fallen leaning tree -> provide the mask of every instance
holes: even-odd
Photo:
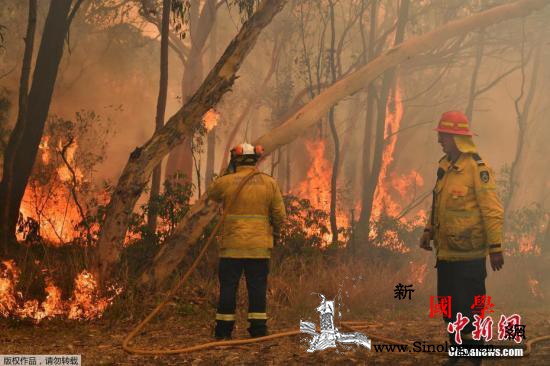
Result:
[[[107,280],[111,278],[119,261],[131,213],[148,182],[153,170],[174,147],[186,140],[192,139],[195,133],[202,124],[202,116],[210,109],[217,104],[225,93],[229,91],[237,78],[236,74],[245,58],[256,42],[261,31],[270,23],[273,18],[284,6],[287,0],[265,0],[260,3],[257,10],[243,25],[239,32],[227,47],[223,54],[194,95],[168,120],[164,126],[155,132],[149,141],[133,151],[118,181],[106,210],[105,218],[100,231],[94,265],[94,271],[103,289]]]
[[[277,127],[259,138],[253,143],[263,145],[266,155],[289,143],[302,134],[326,114],[330,107],[334,105],[344,98],[364,88],[370,82],[387,70],[411,59],[415,56],[432,49],[440,45],[447,40],[460,35],[507,20],[528,15],[534,11],[542,9],[548,4],[545,0],[521,0],[516,2],[499,6],[449,23],[437,29],[426,34],[411,38],[399,45],[390,49],[358,70],[330,86]],[[166,241],[154,260],[153,265],[142,274],[139,280],[140,284],[161,286],[185,256],[187,250],[197,243],[206,227],[215,217],[218,212],[218,207],[215,203],[208,203],[204,194],[193,206],[179,225],[172,237]]]

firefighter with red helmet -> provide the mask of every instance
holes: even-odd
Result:
[[[231,150],[231,164],[236,170],[215,180],[207,191],[208,198],[223,203],[225,218],[221,231],[221,241],[219,247],[219,278],[220,292],[216,318],[215,335],[216,339],[230,339],[235,321],[236,295],[241,275],[244,270],[248,295],[248,310],[249,332],[252,337],[267,336],[266,292],[271,252],[274,242],[279,238],[281,225],[286,218],[284,202],[277,183],[271,176],[258,172],[255,166],[263,151],[262,147],[243,143]],[[243,179],[248,179],[237,194],[236,192]]]
[[[437,175],[437,180],[433,193],[432,211],[420,242],[420,248],[431,251],[430,241],[433,240],[437,261],[437,288],[438,296],[451,296],[451,317],[443,317],[446,322],[455,322],[458,311],[471,320],[461,333],[464,346],[482,345],[482,341],[473,341],[472,336],[475,307],[473,305],[477,297],[486,295],[485,283],[486,273],[486,256],[489,255],[491,267],[495,271],[500,270],[504,263],[502,248],[503,209],[497,194],[494,174],[478,154],[472,138],[474,134],[470,131],[468,118],[462,112],[450,111],[442,114],[437,128],[439,141],[445,154],[440,160]],[[471,358],[465,362],[480,364],[481,358]],[[456,362],[458,358],[449,358],[449,364]],[[450,341],[454,345],[454,335],[450,334]]]

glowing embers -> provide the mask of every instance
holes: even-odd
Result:
[[[411,281],[412,283],[422,285],[424,282],[425,278],[427,274],[427,264],[425,263],[419,263],[411,261],[409,263],[409,277],[408,277]]]
[[[530,253],[538,255],[541,253],[541,248],[535,242],[535,236],[537,235],[531,234],[529,235],[522,235],[517,239],[518,243],[518,245],[519,253],[524,254],[528,254]]]
[[[530,276],[527,281],[531,293],[532,293],[535,298],[543,298],[544,296],[539,286],[539,281],[536,279]]]
[[[69,300],[63,300],[61,291],[53,282],[51,278],[46,277],[46,299],[40,303],[37,299],[24,300],[22,293],[16,290],[20,275],[20,271],[12,260],[0,262],[0,317],[29,318],[36,322],[49,318],[65,316],[70,319],[81,320],[88,320],[100,318],[117,295],[121,293],[122,289],[117,287],[109,288],[110,297],[99,297],[97,283],[91,274],[85,270],[78,274],[75,280],[73,294]]]

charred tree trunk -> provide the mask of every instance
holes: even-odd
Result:
[[[117,184],[107,208],[105,219],[100,232],[98,244],[98,263],[96,263],[96,270],[102,285],[111,277],[118,262],[130,215],[147,182],[154,167],[176,146],[184,141],[191,141],[196,130],[202,122],[203,115],[217,103],[221,98],[233,85],[242,62],[254,45],[261,31],[270,23],[272,19],[284,6],[287,0],[269,1],[261,2],[256,12],[242,27],[196,93],[192,96],[188,102],[173,115],[161,129],[155,133],[149,141],[142,146],[134,150],[129,159]]]
[[[34,47],[34,41],[36,30],[37,0],[30,0],[29,3],[27,29],[25,39],[25,45],[20,79],[19,98],[19,107],[17,119],[18,123],[25,123],[26,119],[28,104],[28,92],[30,72],[32,60],[32,55]],[[8,257],[10,252],[14,252],[10,248],[15,242],[15,232],[17,221],[10,223],[10,212],[8,208],[4,206],[3,189],[0,193],[2,220],[0,224],[0,231],[3,255]],[[4,170],[9,162],[4,160]],[[19,211],[19,206],[17,209],[17,216],[13,219],[17,220]],[[21,135],[16,136],[14,132],[14,139],[19,139]],[[13,170],[14,166],[9,166],[10,170]],[[3,173],[6,174],[6,169]]]
[[[32,55],[32,43],[35,25],[34,9],[29,22],[21,82],[23,90],[20,94],[20,100],[23,100],[15,127],[11,135],[5,152],[3,174],[0,186],[0,240],[5,251],[10,241],[15,241],[15,231],[21,203],[29,177],[31,173],[47,117],[59,66],[63,53],[64,41],[68,31],[70,23],[81,2],[77,1],[71,13],[72,0],[59,0],[51,2],[46,19],[41,42],[38,52],[30,92],[26,96],[26,91]],[[36,5],[31,1],[31,8]]]
[[[336,103],[345,97],[362,89],[384,71],[412,58],[439,45],[445,41],[456,36],[509,19],[524,16],[547,5],[544,0],[523,0],[510,4],[502,5],[480,13],[448,23],[444,26],[426,34],[412,38],[400,45],[386,52],[358,70],[339,80],[301,108],[277,127],[253,142],[264,146],[266,155],[289,143],[313,126]],[[195,245],[203,233],[204,229],[216,215],[218,205],[208,204],[204,195],[192,207],[190,211],[177,228],[174,236],[165,242],[162,249],[155,258],[152,267],[141,275],[140,284],[153,284],[160,286],[174,270],[184,257],[190,247]]]
[[[163,127],[166,107],[168,83],[168,39],[170,16],[171,6],[172,0],[163,0],[162,24],[161,29],[160,65],[160,77],[155,124],[155,133]],[[161,172],[161,162],[153,170],[147,220],[149,231],[154,234],[156,232],[157,224],[158,209],[156,203],[158,197],[160,192]]]

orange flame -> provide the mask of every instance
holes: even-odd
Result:
[[[51,147],[51,140],[49,136],[44,136],[39,146],[40,159],[38,162],[55,173],[45,185],[37,179],[31,180],[27,186],[22,201],[20,211],[25,219],[31,218],[38,224],[40,237],[44,238],[48,243],[59,246],[72,241],[79,233],[75,228],[82,220],[81,216],[71,192],[73,181],[73,174],[61,159],[52,159],[64,149],[60,140],[56,147]],[[77,183],[81,183],[85,180],[84,175],[75,163],[75,155],[78,149],[78,143],[75,141],[65,149],[64,156],[74,172]],[[17,232],[17,238],[23,241],[28,233],[25,231]],[[107,196],[97,195],[106,202]]]
[[[331,165],[325,158],[325,141],[320,140],[316,141],[306,141],[305,145],[312,162],[307,172],[306,179],[301,182],[298,187],[293,193],[302,198],[308,199],[313,207],[328,213],[330,212],[331,190],[331,179],[332,169]],[[337,208],[336,217],[336,221],[339,228],[344,227],[348,227],[350,223],[348,216]],[[323,238],[326,245],[331,241],[331,235],[327,234]],[[329,223],[323,223],[328,227]]]
[[[0,315],[4,317],[8,317],[11,312],[17,307],[17,303],[16,299],[14,295],[15,291],[15,285],[18,281],[19,273],[17,269],[13,260],[9,260],[7,261],[3,261],[2,264],[6,268],[0,271]]]
[[[207,131],[211,131],[219,122],[220,118],[220,113],[218,112],[214,109],[210,109],[204,114],[202,119],[204,124]]]
[[[401,91],[398,83],[396,83],[396,87],[393,94],[389,96],[386,105],[386,116],[384,136],[387,143],[383,153],[382,160],[377,187],[374,198],[372,213],[372,218],[375,220],[379,218],[384,208],[390,216],[397,216],[401,210],[398,204],[391,197],[388,184],[386,184],[389,167],[393,160],[393,155],[397,141],[397,137],[395,134],[399,129],[403,113],[403,108],[401,100]],[[400,181],[394,177],[393,181]],[[394,111],[391,104],[394,103]],[[402,187],[402,184],[395,184]]]
[[[379,221],[383,213],[394,218],[399,218],[401,223],[411,228],[425,224],[426,216],[426,211],[421,209],[414,211],[416,216],[405,218],[403,212],[407,209],[406,205],[414,201],[418,194],[417,190],[424,185],[424,179],[413,169],[407,174],[398,175],[394,172],[390,173],[390,169],[397,141],[397,135],[403,115],[403,108],[400,85],[398,81],[395,88],[389,96],[386,105],[386,117],[384,135],[386,143],[383,153],[378,183],[373,202],[371,219],[372,227],[370,234],[372,240],[376,235],[376,229],[374,224]],[[306,148],[312,160],[311,166],[308,170],[306,178],[298,186],[294,194],[309,199],[315,208],[328,212],[330,205],[330,197],[331,165],[325,158],[325,141],[305,141]],[[404,252],[408,251],[397,232],[389,230],[383,233],[384,246],[397,251]],[[350,222],[348,216],[338,209],[337,222],[339,227],[349,226]],[[360,204],[356,203],[355,211],[360,213]]]
[[[90,273],[85,270],[79,274],[75,280],[75,288],[73,294],[72,300],[69,306],[68,319],[93,319],[100,318],[109,305],[111,304],[116,296],[121,293],[122,288],[118,287],[112,287],[110,290],[115,293],[110,297],[99,297],[98,292],[98,287],[97,282],[91,273]]]
[[[20,271],[16,266],[14,261],[10,260],[1,262],[6,268],[0,271],[0,316],[7,318],[11,316],[21,318],[28,318],[38,323],[43,319],[64,316],[70,319],[89,320],[100,318],[117,295],[121,293],[122,287],[110,287],[111,297],[99,297],[97,283],[91,274],[85,270],[80,273],[75,280],[73,294],[69,300],[63,300],[61,290],[55,285],[51,279],[46,279],[47,286],[45,290],[47,294],[46,299],[41,303],[35,299],[23,301],[22,293],[15,290],[19,280]]]

